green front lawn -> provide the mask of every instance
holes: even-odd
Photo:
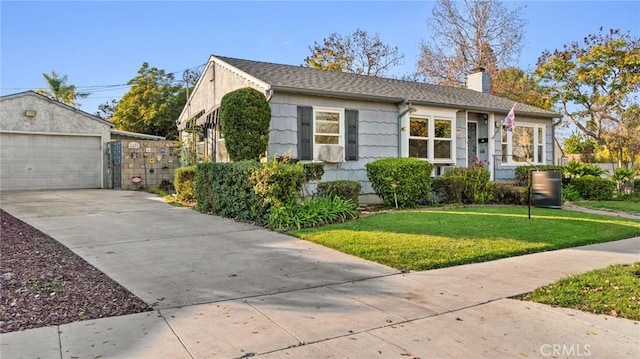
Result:
[[[532,220],[527,219],[527,207],[488,206],[441,210],[405,211],[378,214],[357,220],[323,227],[289,232],[294,236],[392,267],[407,270],[423,270],[484,261],[530,253],[628,238],[640,235],[640,221],[606,216],[559,210],[532,208]]]
[[[524,295],[522,299],[555,306],[566,307],[599,314],[610,315],[635,320],[640,320],[640,262],[631,264],[610,266],[606,268],[592,271],[579,275],[567,277],[549,285],[538,288],[534,292]]]
[[[640,215],[640,198],[635,200],[623,201],[578,201],[574,202],[575,205],[588,208],[596,209],[600,209],[624,212]]]

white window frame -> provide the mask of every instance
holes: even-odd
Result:
[[[504,127],[500,130],[504,132],[500,134],[501,138],[501,145],[505,143],[507,148],[506,161],[502,161],[502,166],[520,166],[530,164],[546,164],[546,125],[537,123],[518,122],[514,127],[513,131],[507,131]],[[516,128],[520,128],[522,127],[528,127],[533,129],[533,158],[531,162],[519,162],[513,161],[513,132]],[[539,151],[539,147],[542,147],[542,159],[538,158]],[[506,130],[507,143],[503,142],[503,134]],[[504,155],[500,157],[504,157]]]
[[[435,164],[455,164],[455,119],[450,117],[443,116],[423,115],[411,115],[409,118],[409,135],[407,141],[407,148],[409,148],[409,140],[422,140],[427,141],[427,146],[428,158],[421,158]],[[427,120],[428,126],[428,137],[415,136],[411,136],[410,129],[412,119],[416,119]],[[435,140],[444,140],[450,142],[450,158],[435,158]],[[435,124],[436,120],[442,120],[450,122],[450,132],[451,136],[449,138],[435,137]]]
[[[316,118],[318,112],[331,112],[339,114],[339,118],[338,122],[339,126],[338,140],[338,144],[332,144],[335,146],[344,146],[344,137],[345,133],[344,124],[345,113],[343,108],[317,107],[313,107],[313,111],[312,136],[314,148],[314,153],[317,153],[316,148],[318,146],[327,145],[325,144],[316,143],[316,135],[328,135],[321,133],[316,133]]]

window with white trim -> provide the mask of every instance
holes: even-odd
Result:
[[[453,162],[453,147],[454,143],[453,138],[453,120],[451,119],[436,117],[419,117],[410,117],[408,149],[409,149],[409,157],[413,157],[426,159],[434,163],[449,163]]]
[[[314,141],[314,145],[325,145],[329,144],[334,145],[341,145],[343,136],[344,109],[318,108],[314,107],[314,123],[313,127],[314,131],[313,137]]]
[[[545,164],[545,126],[541,124],[536,124],[518,123],[512,131],[508,131],[503,127],[501,136],[502,152],[502,160],[504,164],[519,164],[523,163],[540,164]]]

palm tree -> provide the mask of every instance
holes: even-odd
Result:
[[[90,93],[80,92],[76,92],[76,85],[68,85],[67,82],[68,76],[66,75],[61,77],[53,70],[50,75],[43,73],[43,76],[50,90],[41,89],[37,89],[36,92],[62,103],[76,107],[80,106],[76,101],[76,99],[89,97]]]

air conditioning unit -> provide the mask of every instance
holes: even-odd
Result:
[[[344,161],[344,150],[343,146],[335,145],[321,145],[318,150],[318,159],[325,162],[330,163],[339,163]]]

